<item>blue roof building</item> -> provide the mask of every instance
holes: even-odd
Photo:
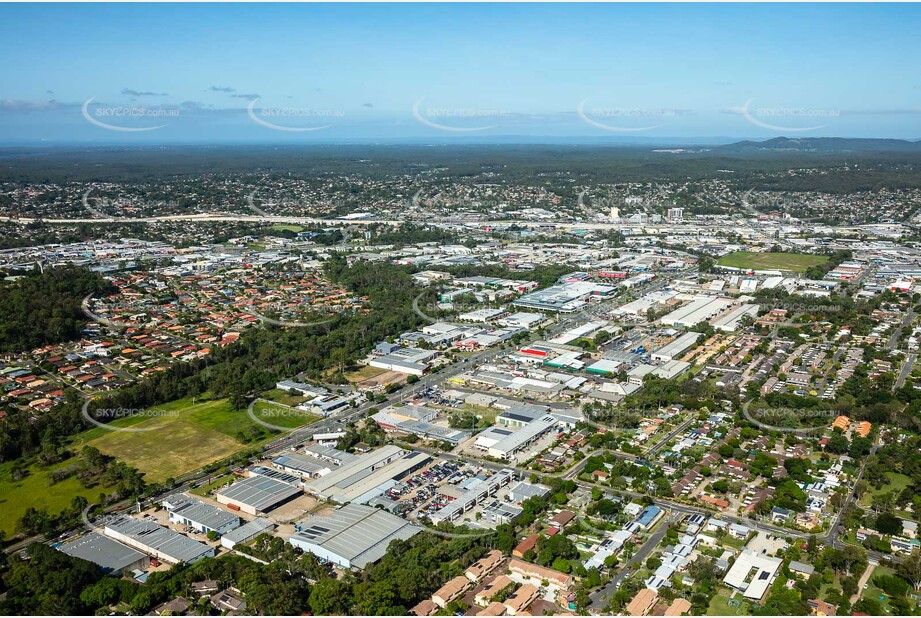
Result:
[[[646,507],[640,514],[637,519],[636,522],[644,528],[648,528],[653,522],[655,522],[661,513],[661,509],[656,506],[652,505]]]

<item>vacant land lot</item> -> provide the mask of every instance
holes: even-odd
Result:
[[[802,273],[811,266],[820,265],[828,261],[828,257],[819,255],[784,253],[769,253],[735,252],[722,257],[717,261],[717,265],[744,269],[761,270],[784,270]]]
[[[292,394],[285,390],[276,388],[266,391],[261,394],[261,397],[289,406],[295,406],[307,400],[305,397],[298,395]]]
[[[17,522],[28,508],[43,509],[54,515],[69,507],[73,498],[77,496],[83,496],[91,503],[95,502],[100,493],[110,488],[98,486],[85,489],[75,476],[57,483],[51,483],[51,472],[77,464],[77,459],[73,458],[48,468],[33,466],[24,471],[24,476],[18,481],[13,481],[13,463],[0,464],[0,528],[8,537],[14,534]]]
[[[387,373],[387,370],[366,365],[362,365],[352,371],[345,373],[344,376],[347,381],[351,383],[357,383],[372,379]]]
[[[389,384],[400,384],[406,381],[409,374],[366,366],[356,371],[345,374],[344,377],[356,388],[360,390],[367,390],[385,386]]]
[[[262,428],[248,417],[245,410],[234,410],[227,400],[195,401],[185,399],[154,407],[160,414],[138,420],[138,417],[113,422],[116,427],[129,427],[146,431],[129,432],[94,428],[88,443],[145,473],[147,481],[158,482],[194,471],[213,461],[227,457],[245,448],[241,435],[264,432]]]
[[[863,506],[870,506],[874,496],[894,492],[898,494],[910,485],[911,481],[910,477],[899,473],[890,471],[885,473],[886,481],[879,490],[872,489],[862,496],[859,502]]]
[[[293,429],[300,426],[315,422],[321,418],[317,415],[291,407],[280,405],[276,405],[268,402],[258,401],[253,405],[253,412],[254,416],[268,424],[287,429]]]

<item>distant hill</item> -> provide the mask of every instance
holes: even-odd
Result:
[[[781,153],[813,153],[817,154],[876,153],[890,152],[899,153],[921,153],[921,141],[912,141],[896,139],[826,138],[799,138],[779,137],[763,141],[753,141],[749,140],[712,148],[711,152],[715,154],[734,155]]]

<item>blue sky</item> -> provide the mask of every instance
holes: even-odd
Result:
[[[332,142],[340,140],[441,139],[491,140],[500,136],[558,139],[571,137],[614,141],[677,138],[766,138],[781,135],[921,138],[921,75],[915,63],[921,56],[921,6],[894,4],[636,4],[273,4],[99,4],[93,5],[1,4],[0,23],[0,145],[31,143],[193,142]]]

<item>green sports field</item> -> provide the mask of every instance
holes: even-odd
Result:
[[[783,270],[801,273],[810,267],[823,264],[829,260],[828,256],[805,254],[779,253],[735,252],[722,257],[716,263],[721,266],[757,270]]]

